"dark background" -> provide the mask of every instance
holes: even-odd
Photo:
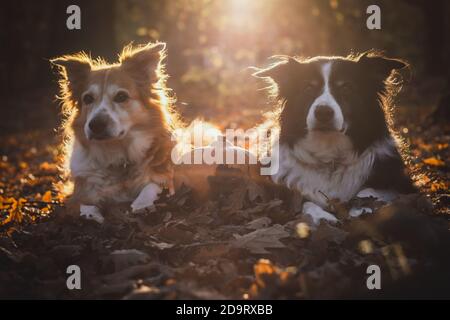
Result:
[[[0,60],[1,98],[0,110],[3,116],[0,126],[0,133],[4,134],[45,127],[54,127],[57,123],[58,105],[54,98],[57,92],[55,72],[51,70],[48,60],[59,55],[83,50],[113,61],[122,47],[130,42],[141,43],[158,40],[168,42],[168,71],[171,77],[169,84],[177,94],[180,111],[188,118],[200,115],[211,121],[226,117],[239,124],[239,119],[232,120],[234,108],[247,111],[249,117],[257,117],[265,107],[263,96],[257,90],[259,85],[251,78],[247,66],[264,65],[272,54],[313,55],[345,55],[351,52],[375,48],[384,50],[388,56],[405,58],[412,64],[412,76],[403,96],[403,101],[408,104],[440,105],[445,111],[449,108],[444,99],[449,90],[450,62],[450,1],[398,0],[394,1],[326,0],[315,1],[301,0],[229,0],[225,1],[191,0],[107,0],[85,1],[48,0],[34,1],[17,0],[1,3],[0,20],[2,55]],[[371,4],[378,4],[381,8],[382,30],[368,30],[366,26],[366,7]],[[75,3],[81,7],[81,30],[67,30],[66,25],[66,7]]]

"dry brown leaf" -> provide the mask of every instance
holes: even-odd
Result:
[[[429,158],[423,159],[423,162],[428,165],[435,166],[444,166],[445,164],[445,162],[441,160],[436,158],[437,157],[431,157]]]
[[[262,200],[265,200],[266,198],[266,193],[263,187],[257,183],[251,180],[248,180],[247,187],[248,197],[251,202],[253,202],[257,200],[258,198]]]
[[[269,275],[273,274],[277,271],[275,267],[270,260],[264,259],[260,259],[254,266],[254,271],[256,283],[261,287],[262,287],[266,286],[262,278],[262,275]]]
[[[433,182],[430,189],[432,192],[436,192],[441,190],[444,191],[445,191],[449,189],[449,187],[448,183],[444,182]]]
[[[316,242],[324,241],[331,242],[341,243],[347,236],[348,234],[349,233],[341,229],[328,224],[322,223],[324,224],[320,224],[316,231],[312,233],[311,240],[311,241]]]
[[[176,245],[174,244],[164,242],[148,241],[144,243],[152,247],[156,248],[160,250],[170,249],[174,247]]]
[[[268,217],[262,217],[251,221],[252,222],[247,223],[246,227],[250,229],[254,229],[255,230],[268,227],[271,224],[272,220]]]
[[[328,204],[330,208],[331,212],[333,212],[335,215],[339,220],[343,220],[349,217],[349,211],[345,203],[342,202],[338,199],[333,199],[328,201]]]
[[[265,249],[272,248],[283,248],[286,246],[279,240],[290,236],[290,235],[285,229],[282,225],[277,224],[267,228],[257,230],[247,234],[243,235],[234,235],[235,239],[231,243],[232,246],[239,248],[243,248],[248,249],[251,253],[261,254],[270,253]]]
[[[42,201],[47,202],[51,202],[52,200],[52,195],[50,190],[48,191],[46,191],[42,197]]]
[[[147,254],[139,250],[133,249],[128,249],[124,250],[116,250],[111,253],[111,257],[114,264],[114,267],[116,272],[124,269],[130,266],[140,264],[146,263],[148,261],[149,257]]]

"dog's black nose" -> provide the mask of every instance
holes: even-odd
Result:
[[[328,106],[325,105],[321,105],[317,107],[314,113],[316,119],[320,122],[327,122],[331,121],[334,116],[334,112],[332,108]]]
[[[95,117],[89,122],[89,128],[95,137],[96,136],[100,136],[104,135],[105,132],[107,127],[108,122],[106,118],[105,120],[105,117],[99,116]]]

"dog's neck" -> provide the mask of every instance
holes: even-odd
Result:
[[[352,143],[348,137],[341,133],[336,132],[329,133],[313,132],[308,134],[294,145],[292,149],[294,155],[298,161],[305,165],[318,166],[333,166],[337,164],[349,164],[353,162],[357,159],[357,156],[353,149]]]
[[[143,162],[149,149],[151,148],[153,141],[153,137],[148,134],[148,132],[134,131],[136,132],[131,132],[122,140],[109,143],[102,143],[104,142],[88,144],[84,146],[86,157],[92,159],[99,168],[125,169],[127,170],[132,166],[137,165]]]

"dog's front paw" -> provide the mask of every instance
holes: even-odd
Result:
[[[382,202],[389,203],[396,198],[398,194],[392,191],[386,190],[379,190],[371,188],[365,188],[357,193],[356,198],[364,199],[365,198],[370,198],[376,201],[380,201]],[[349,211],[349,216],[355,218],[360,216],[364,214],[373,213],[374,210],[371,207],[366,205],[367,206],[360,206],[352,207]]]
[[[97,223],[101,224],[104,222],[104,218],[100,212],[99,208],[95,206],[89,205],[80,205],[80,216],[88,220],[92,220],[97,222]]]
[[[132,211],[134,213],[138,212],[145,209],[153,206],[155,201],[159,198],[158,197],[159,193],[161,193],[162,189],[161,187],[153,183],[150,183],[144,187],[138,196],[133,202],[131,205]]]
[[[392,191],[386,190],[378,190],[371,188],[367,188],[357,192],[359,193],[355,196],[358,198],[373,198],[380,201],[386,202],[390,202],[395,199],[398,195],[397,193]]]
[[[358,217],[363,214],[372,213],[373,213],[373,209],[368,207],[352,207],[349,211],[349,216],[350,216],[354,218]]]
[[[320,223],[320,220],[324,220],[330,222],[330,223],[334,223],[338,222],[338,220],[335,216],[321,208],[321,207],[312,202],[305,202],[303,205],[303,214],[310,216],[312,219],[314,224],[317,225]]]

